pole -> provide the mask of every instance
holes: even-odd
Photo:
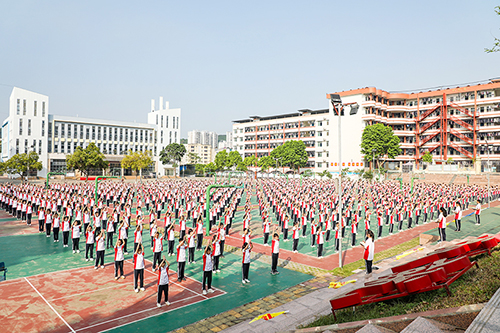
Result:
[[[490,158],[489,149],[489,145],[487,146],[488,152],[488,208],[490,208],[490,177],[491,171]]]
[[[338,189],[339,201],[339,221],[342,221],[343,210],[342,203],[342,187],[341,174],[342,170],[341,155],[341,112],[343,107],[341,107],[338,112],[338,148],[339,170],[339,185]],[[342,256],[342,233],[340,233],[339,250],[339,267],[341,268],[343,267]]]

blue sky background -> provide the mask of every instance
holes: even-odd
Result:
[[[47,95],[50,99],[50,112],[54,114],[146,122],[151,99],[162,96],[174,107],[182,108],[182,137],[191,129],[212,130],[222,133],[231,129],[231,120],[245,118],[251,115],[267,115],[291,112],[304,108],[317,109],[327,107],[326,93],[370,86],[390,91],[415,89],[477,81],[500,76],[500,53],[486,54],[483,48],[493,46],[493,35],[500,37],[500,17],[493,12],[500,3],[492,0],[466,1],[212,1],[4,1],[0,1],[0,118],[4,119],[8,112],[8,99],[13,85]]]

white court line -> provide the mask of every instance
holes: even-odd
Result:
[[[51,301],[55,301],[58,300],[72,297],[81,295],[88,294],[104,290],[108,289],[115,288],[118,286],[121,286],[125,284],[118,284],[108,287],[94,290],[80,293],[76,294],[73,294],[57,298],[51,299]]]
[[[173,284],[174,284],[193,293],[204,298],[208,299],[208,297],[204,295],[194,291],[181,285],[178,283],[171,281],[169,282]],[[148,270],[144,268],[144,270],[153,274],[153,275],[157,275],[158,274],[150,270]],[[133,265],[133,262],[131,262],[128,260],[126,261]],[[199,281],[193,279],[194,281],[199,282]],[[147,260],[146,258],[145,261]]]
[[[42,273],[30,276],[28,277],[32,278],[39,277],[43,275],[46,275],[51,274],[51,275],[59,273],[59,274],[63,274],[67,272],[70,272],[74,270],[80,270],[94,268],[94,266],[84,266],[82,267],[78,267],[66,270],[55,271],[51,272]],[[20,281],[23,279],[25,279],[25,277],[20,277],[15,279],[4,281],[7,282],[15,282],[19,280]],[[106,267],[110,265],[112,265],[112,263],[109,263],[104,265]],[[3,283],[0,283],[0,287],[2,284]]]
[[[75,332],[75,331],[62,317],[52,306],[43,296],[32,284],[29,280],[25,277],[26,282],[30,284],[30,285],[37,293],[56,314],[68,327],[71,331],[71,332]]]
[[[100,332],[106,332],[111,330],[115,330],[117,328],[132,324],[136,322],[137,322],[157,316],[176,310],[181,309],[185,307],[205,301],[209,299],[212,299],[223,295],[224,294],[220,294],[213,297],[201,300],[201,301],[195,303],[187,304],[171,310],[159,313],[143,318],[139,319],[117,326],[115,326],[106,330]],[[183,299],[188,299],[196,297],[198,297],[198,295],[194,296],[193,296]],[[142,312],[149,311],[159,308],[152,308],[154,309],[140,311]],[[183,300],[181,300],[177,301],[171,302],[171,304],[182,301]],[[89,328],[87,327],[77,330],[78,331],[83,330]],[[112,321],[117,320],[123,318],[123,317],[111,320]],[[123,316],[125,317],[132,316],[130,315],[126,315],[128,316]]]

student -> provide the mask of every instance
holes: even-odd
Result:
[[[219,236],[217,234],[213,236],[213,241],[212,243],[213,249],[214,269],[213,269],[215,273],[219,273],[220,271],[219,266],[221,251],[221,245]]]
[[[203,256],[203,274],[202,291],[203,295],[207,295],[207,290],[208,288],[208,292],[212,293],[214,292],[212,288],[211,287],[212,279],[213,263],[213,259],[211,245],[209,244],[205,249]]]
[[[365,261],[366,265],[366,274],[371,274],[372,272],[372,266],[374,255],[374,241],[373,243],[374,236],[373,232],[371,230],[367,230],[366,235],[367,233],[367,238],[365,242],[361,242],[360,244],[364,247],[364,255],[363,257]]]
[[[88,255],[90,251],[90,260],[93,260],[93,253],[94,239],[96,230],[91,227],[93,226],[89,225],[85,233],[86,241],[86,246],[85,257],[87,262],[89,261],[89,257]]]
[[[180,241],[178,246],[177,247],[177,252],[178,272],[178,282],[185,281],[186,279],[184,275],[185,270],[186,258],[186,251],[187,247],[186,243],[186,239],[185,238]]]
[[[45,215],[45,221],[46,237],[50,237],[51,233],[52,219],[52,214],[48,209],[47,212]]]
[[[53,234],[54,242],[59,242],[59,238],[60,222],[59,214],[57,213],[55,213],[53,219]]]
[[[443,207],[442,207],[439,209],[440,213],[438,217],[438,220],[436,221],[439,225],[438,224],[438,229],[440,237],[440,241],[438,242],[446,241],[446,219],[447,213],[445,208]]]
[[[154,238],[153,249],[153,262],[152,269],[154,273],[156,270],[156,265],[158,261],[158,265],[159,264],[161,260],[161,256],[163,248],[163,236],[157,231],[155,234]]]
[[[187,238],[188,242],[188,260],[189,264],[196,263],[195,259],[194,261],[195,253],[195,240],[196,236],[193,229],[189,229],[188,232]]]
[[[199,216],[196,223],[197,243],[196,241],[197,245],[196,249],[199,251],[203,250],[202,249],[203,237],[203,222],[201,218],[201,216]]]
[[[127,247],[127,238],[128,240],[127,231],[128,227],[125,220],[123,220],[120,224],[118,228],[119,233],[118,238],[118,239],[122,239],[124,243],[124,252],[126,256],[128,254]]]
[[[63,218],[62,226],[63,240],[63,247],[68,247],[69,234],[70,230],[70,223],[68,215]]]
[[[101,233],[97,236],[96,241],[96,258],[95,267],[93,268],[97,269],[99,266],[99,262],[102,268],[104,268],[104,264],[105,246],[105,234],[103,230],[101,230]]]
[[[31,226],[32,216],[32,204],[30,201],[27,206],[27,225],[30,226]]]
[[[134,253],[139,243],[142,243],[142,232],[143,228],[142,224],[141,224],[137,222],[135,231],[134,232]]]
[[[340,243],[340,236],[341,234],[339,222],[337,222],[335,229],[335,251],[339,251]]]
[[[480,218],[482,207],[481,208],[481,203],[482,203],[480,199],[478,199],[477,202],[477,204],[475,208],[475,213],[476,225],[480,225]]]
[[[113,236],[115,231],[114,226],[113,220],[112,218],[106,226],[107,236],[106,248],[108,249],[108,248],[113,246]]]
[[[150,223],[150,228],[151,246],[151,250],[153,250],[154,246],[154,241],[155,235],[157,231],[157,222],[155,221],[152,222],[154,223]]]
[[[265,246],[269,246],[268,242],[269,238],[269,235],[271,223],[268,218],[266,218],[263,224],[264,243]]]
[[[455,212],[455,217],[456,231],[459,232],[461,231],[461,225],[462,211],[460,202],[457,201],[456,203]]]
[[[72,234],[72,239],[73,249],[73,253],[80,253],[79,247],[80,233],[80,223],[79,221],[75,221],[72,226],[72,230],[71,228]]]
[[[143,245],[139,244],[134,254],[134,261],[133,259],[134,267],[134,289],[137,294],[139,291],[139,286],[141,291],[144,291],[144,258],[144,254]]]
[[[164,294],[165,300],[165,305],[169,306],[170,302],[168,301],[169,285],[169,274],[168,272],[170,264],[166,259],[164,255],[162,262],[159,264],[158,275],[158,286],[157,303],[157,307],[162,307],[161,302],[162,294]]]
[[[298,223],[299,222],[295,222],[292,229],[293,248],[293,252],[296,253],[298,252],[298,246],[300,234],[300,229],[301,229]],[[247,242],[246,244],[248,244]]]
[[[168,227],[167,231],[168,249],[168,256],[173,256],[174,254],[175,237],[174,228],[175,227],[173,223]]]
[[[278,261],[279,257],[279,243],[280,237],[278,228],[274,230],[273,236],[271,252],[272,254],[272,267],[271,274],[273,275],[280,274],[277,270]]]
[[[123,267],[124,259],[124,246],[123,241],[119,239],[116,244],[114,248],[115,250],[115,258],[114,256],[115,264],[115,280],[118,280],[119,278],[123,279],[125,278],[124,273]],[[120,276],[118,275],[118,271],[120,271]]]
[[[316,243],[317,226],[318,226],[315,220],[312,220],[311,223],[311,247],[315,247]],[[338,226],[338,223],[337,224]]]
[[[321,259],[324,257],[322,255],[323,251],[324,239],[325,231],[323,231],[321,226],[319,226],[317,234],[317,245],[318,243],[317,254],[318,258]]]
[[[351,246],[354,247],[356,242],[356,238],[358,226],[358,222],[356,218],[351,225],[351,229],[352,239]]]
[[[251,256],[250,253],[253,248],[253,243],[251,242],[249,243],[244,243],[242,247],[242,282],[243,284],[251,282],[248,278],[249,277],[250,259]]]
[[[224,248],[226,232],[226,226],[222,223],[220,223],[219,226],[218,231],[220,242],[221,257],[224,257]]]

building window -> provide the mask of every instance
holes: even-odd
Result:
[[[39,152],[38,154],[41,155],[42,153],[42,140],[39,140],[38,148]]]
[[[41,135],[42,136],[44,136],[45,132],[45,122],[46,121],[42,120]]]
[[[22,135],[22,119],[19,119],[19,135]]]
[[[82,125],[80,125],[80,139],[83,140],[84,138],[84,126]]]
[[[107,140],[107,128],[103,128],[103,140]]]
[[[64,153],[65,151],[65,146],[63,142],[61,142],[61,153]]]
[[[65,135],[65,124],[61,124],[61,137],[64,137]],[[63,147],[61,147],[61,152],[63,152]]]
[[[98,140],[101,140],[101,127],[98,127],[98,137],[97,135]]]
[[[125,129],[125,141],[128,141],[128,129]]]
[[[58,144],[55,144],[54,147],[54,153],[58,153]]]
[[[143,142],[143,130],[141,130],[140,133],[140,142]]]
[[[118,131],[116,127],[114,130],[114,141],[118,141]],[[115,150],[116,152],[116,149]]]
[[[66,125],[68,126],[67,131],[67,137],[70,138],[71,138],[71,124]]]
[[[120,132],[118,133],[120,133],[119,137],[119,141],[123,141],[123,128],[120,128]]]
[[[165,127],[169,128],[168,127],[168,124],[169,118],[170,117],[166,116],[166,123]]]
[[[23,115],[26,115],[26,100],[23,100]]]
[[[31,119],[28,119],[28,136],[32,135],[31,134]]]
[[[71,144],[68,140],[67,145],[67,153],[70,153],[71,151]]]
[[[163,127],[164,122],[163,121],[163,114],[161,117],[161,122],[160,126]]]
[[[16,139],[16,154],[19,154],[19,139]]]
[[[89,140],[90,138],[90,130],[88,127],[86,130],[86,139]]]
[[[175,117],[173,117],[173,127],[175,130]]]
[[[37,114],[37,101],[34,101],[34,115],[36,118]]]
[[[73,127],[74,129],[74,138],[77,139],[78,135],[77,126],[79,126],[75,124]]]
[[[16,114],[19,115],[20,115],[20,99],[17,99],[17,110]]]
[[[175,134],[175,138],[174,142],[177,142],[177,132],[173,133]]]
[[[156,115],[156,125],[158,125],[158,115]]]
[[[28,139],[25,139],[24,149],[24,153],[27,154],[28,152]]]
[[[95,126],[92,126],[92,140],[95,140],[96,136],[95,130]]]
[[[45,117],[45,102],[42,102],[42,117]]]
[[[59,134],[59,126],[55,125],[54,128],[54,135],[56,138]]]

